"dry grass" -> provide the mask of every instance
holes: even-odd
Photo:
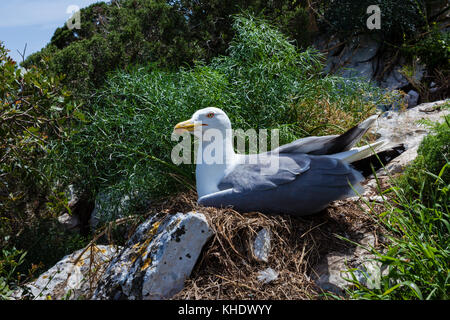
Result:
[[[270,216],[255,212],[241,214],[231,209],[220,209],[199,207],[196,203],[196,194],[192,192],[182,194],[154,205],[149,214],[160,212],[171,214],[195,210],[204,214],[215,233],[206,245],[190,277],[186,282],[184,289],[172,299],[286,299],[321,299],[321,291],[314,283],[313,268],[323,256],[332,251],[345,251],[352,250],[352,244],[337,238],[336,234],[355,241],[360,240],[364,232],[377,232],[377,227],[371,217],[360,208],[356,201],[337,201],[326,210],[314,216],[300,218],[276,215]],[[270,229],[272,234],[271,253],[268,263],[257,261],[252,252],[252,244],[258,231],[264,228]],[[279,273],[278,280],[265,284],[257,280],[258,272],[270,267]],[[381,209],[376,207],[378,213]]]

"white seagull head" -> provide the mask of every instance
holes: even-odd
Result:
[[[214,107],[209,107],[196,111],[190,119],[186,121],[178,123],[173,130],[177,133],[180,133],[184,131],[187,131],[199,138],[202,138],[204,133],[209,129],[219,130],[224,137],[228,131],[226,130],[231,130],[231,123],[228,117],[224,111],[218,108]]]

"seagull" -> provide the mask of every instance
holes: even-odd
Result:
[[[296,216],[310,215],[322,211],[333,201],[347,198],[363,193],[364,189],[361,184],[365,177],[350,164],[375,154],[373,152],[387,143],[383,140],[358,148],[353,147],[368,130],[379,115],[372,116],[341,135],[315,136],[299,139],[270,151],[258,154],[239,154],[234,151],[231,121],[223,110],[213,107],[197,110],[189,120],[177,124],[173,131],[178,134],[187,131],[199,139],[196,166],[196,187],[198,195],[198,204],[207,207],[225,208],[230,207],[239,212],[258,212],[270,214],[288,214]],[[213,148],[214,161],[202,159]]]

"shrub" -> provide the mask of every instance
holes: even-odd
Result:
[[[435,26],[430,32],[427,36],[422,39],[414,46],[409,51],[419,57],[422,62],[426,65],[429,71],[442,70],[446,75],[450,75],[450,31],[445,32],[441,31]]]
[[[427,23],[425,12],[425,1],[421,0],[364,0],[360,1],[346,0],[335,1],[331,0],[323,1],[322,8],[324,12],[324,16],[321,22],[322,29],[336,33],[344,38],[350,36],[360,33],[372,33],[392,42],[414,37],[415,33]],[[370,5],[378,5],[381,10],[381,16],[382,26],[380,30],[368,30],[366,23],[369,16],[366,11]]]
[[[18,271],[16,275],[17,267],[21,265],[24,261],[25,255],[26,257],[26,252],[13,248],[9,250],[7,249],[2,249],[0,252],[0,300],[6,300],[10,299],[20,280],[20,274]]]
[[[57,224],[55,214],[61,211],[53,212],[48,202],[55,202],[52,207],[67,205],[67,198],[58,196],[60,186],[53,172],[49,167],[49,155],[54,145],[62,142],[70,136],[72,126],[77,117],[83,118],[78,109],[79,105],[73,100],[71,94],[61,83],[61,77],[47,76],[47,71],[35,68],[27,69],[20,69],[13,60],[7,57],[7,50],[0,43],[0,221],[0,247],[6,249],[15,247],[19,250],[27,250],[31,247],[29,242],[23,241],[28,229],[35,232],[43,220]],[[49,241],[45,243],[50,249],[40,251],[38,256],[53,256],[50,260],[36,259],[35,253],[29,253],[25,258],[21,267],[30,267],[32,263],[42,261],[46,263],[55,263],[55,253],[62,242],[60,237],[53,242]],[[40,237],[47,236],[47,240],[52,236],[51,231],[39,229]],[[33,246],[38,245],[33,241]]]
[[[309,22],[308,14],[300,3],[285,0],[267,4],[258,0],[229,2],[217,1],[197,1],[185,0],[176,2],[163,0],[124,0],[111,3],[97,3],[81,10],[81,29],[69,30],[66,25],[56,30],[48,46],[37,53],[30,55],[23,65],[28,68],[32,65],[41,66],[42,61],[46,59],[51,72],[66,75],[65,83],[79,95],[90,93],[92,88],[98,88],[103,84],[108,72],[118,69],[125,69],[130,65],[152,63],[159,68],[175,70],[181,66],[191,66],[197,61],[209,61],[214,57],[225,52],[233,35],[231,15],[247,9],[258,14],[264,14],[278,24],[302,46],[307,46],[310,40],[308,28]]]

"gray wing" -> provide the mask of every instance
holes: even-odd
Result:
[[[308,170],[310,166],[310,159],[307,155],[299,154],[289,155],[291,156],[275,155],[266,153],[259,156],[255,155],[247,156],[246,159],[247,163],[239,164],[230,172],[224,176],[218,186],[219,190],[223,190],[231,188],[238,192],[249,191],[261,191],[275,188],[280,185],[294,181],[300,174]],[[273,170],[270,170],[270,165],[272,165]]]
[[[236,211],[249,212],[256,211],[271,214],[279,214],[306,215],[315,213],[327,207],[330,202],[355,195],[354,189],[361,194],[364,190],[360,184],[364,179],[361,174],[342,161],[325,156],[313,156],[301,155],[307,157],[309,161],[308,169],[300,170],[298,174],[289,173],[289,169],[279,177],[278,176],[262,178],[262,184],[258,186],[260,179],[249,183],[247,179],[252,179],[253,174],[238,178],[239,174],[244,174],[245,167],[238,167],[236,172],[224,178],[222,187],[229,187],[218,192],[201,197],[197,202],[202,205],[216,208],[232,206]]]
[[[334,139],[338,137],[338,135],[333,135],[329,136],[321,136],[319,137],[315,136],[299,139],[292,142],[288,144],[283,145],[272,151],[277,152],[281,154],[286,153],[300,153],[309,154],[313,153],[318,154],[327,154],[330,145]]]
[[[321,137],[314,136],[296,140],[288,144],[281,146],[273,151],[275,152],[281,153],[302,153],[316,155],[329,155],[350,150],[362,137],[368,130],[378,117],[378,115],[374,115],[366,119],[366,120],[350,129],[341,135],[319,136]]]

